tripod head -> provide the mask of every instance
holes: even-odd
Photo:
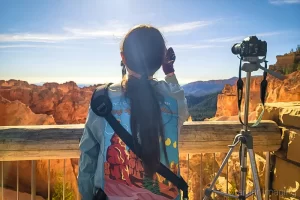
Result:
[[[273,71],[268,69],[267,68],[260,65],[260,63],[267,62],[266,60],[266,56],[261,59],[258,57],[241,57],[240,59],[245,62],[240,69],[246,72],[251,72],[256,71],[260,69],[264,71],[266,73],[268,73],[278,79],[283,80],[284,80],[284,76],[279,73]]]

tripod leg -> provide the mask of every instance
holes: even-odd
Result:
[[[235,145],[230,147],[230,149],[222,163],[219,170],[213,180],[209,188],[206,189],[204,195],[205,195],[203,199],[204,200],[209,200],[209,198],[210,198],[213,191],[213,188],[217,180],[226,164],[234,149],[234,147],[238,144],[236,143]]]
[[[251,166],[253,177],[255,192],[257,199],[258,200],[262,200],[261,190],[260,189],[259,179],[258,175],[257,168],[255,160],[255,156],[253,150],[254,149],[248,149],[249,155]]]
[[[242,197],[240,198],[245,197],[246,193],[246,185],[247,169],[247,148],[245,144],[243,142],[241,145],[241,156],[240,154],[241,159],[240,163],[241,169],[241,177],[240,182],[241,186],[240,187],[240,191],[239,196]]]

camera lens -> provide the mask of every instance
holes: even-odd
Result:
[[[241,53],[241,44],[239,43],[237,43],[233,45],[231,49],[232,53],[236,55]]]

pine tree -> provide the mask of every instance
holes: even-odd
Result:
[[[296,52],[300,53],[300,45],[297,45]]]

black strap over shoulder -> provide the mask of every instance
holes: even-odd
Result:
[[[109,98],[108,93],[108,87],[113,83],[109,83],[98,87],[94,92],[91,99],[91,108],[96,115],[103,117],[107,116],[110,112],[111,113],[112,108],[112,104]]]
[[[94,92],[91,101],[91,108],[95,114],[106,119],[106,120],[110,125],[114,131],[131,150],[141,159],[141,156],[136,153],[142,151],[135,151],[138,150],[142,147],[139,145],[134,146],[133,139],[132,135],[123,127],[111,113],[112,109],[112,103],[109,97],[108,92],[109,86],[113,83],[108,83],[110,84],[103,85],[97,88]],[[182,177],[179,177],[174,173],[167,167],[161,163],[160,164],[157,173],[158,173],[165,178],[174,184],[177,188],[183,192],[183,199],[186,200],[188,199],[188,185]]]

